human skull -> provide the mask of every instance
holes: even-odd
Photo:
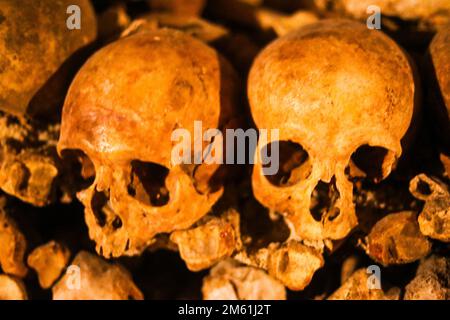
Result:
[[[54,113],[54,108],[60,106],[65,93],[65,85],[71,70],[67,61],[76,52],[95,40],[97,31],[95,13],[89,0],[40,0],[32,1],[0,0],[0,110],[19,116],[25,113],[39,114]],[[82,16],[80,29],[69,30],[66,24],[68,7],[75,4],[80,8]]]
[[[381,32],[368,30],[363,24],[345,20],[324,20],[293,32],[273,42],[257,58],[250,73],[248,93],[252,115],[257,126],[268,130],[279,129],[278,141],[271,136],[265,141],[260,138],[256,151],[256,160],[252,180],[255,197],[264,205],[284,215],[291,230],[291,238],[319,244],[326,240],[336,240],[344,238],[357,224],[353,199],[353,184],[349,177],[364,177],[379,181],[387,177],[393,169],[402,152],[401,138],[406,134],[414,113],[415,88],[412,69],[405,54],[394,42]],[[262,155],[279,145],[280,169],[275,176],[265,175],[265,167],[261,162]]]
[[[139,254],[151,243],[155,235],[188,228],[207,213],[222,194],[221,183],[213,185],[217,166],[204,164],[195,166],[173,164],[171,160],[172,149],[175,143],[171,139],[172,131],[178,128],[187,129],[196,140],[190,143],[202,142],[203,134],[194,135],[194,121],[201,121],[203,129],[223,127],[232,120],[234,101],[234,70],[216,51],[205,44],[181,32],[169,29],[143,31],[121,39],[105,47],[90,58],[77,75],[69,90],[63,110],[61,133],[57,148],[61,155],[70,150],[76,150],[80,155],[83,165],[82,174],[87,177],[95,178],[92,184],[77,195],[85,207],[85,216],[90,236],[97,244],[97,251],[106,257]]]

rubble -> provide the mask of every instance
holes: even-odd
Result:
[[[363,268],[356,271],[350,276],[343,285],[328,298],[330,300],[399,300],[400,296],[400,290],[394,287],[389,290],[385,293],[382,288],[373,288],[368,285],[368,282],[370,274],[368,274],[366,269]]]
[[[410,184],[410,191],[415,197],[426,202],[418,218],[420,230],[424,235],[437,240],[448,243],[450,242],[450,193],[447,185],[439,180],[431,178],[424,174],[422,174],[415,177]]]
[[[210,274],[204,279],[202,289],[203,299],[208,300],[286,300],[286,291],[283,285],[278,281],[272,278],[260,269],[243,265],[234,260],[224,260],[210,270]]]
[[[54,300],[142,300],[143,296],[141,292],[134,283],[131,276],[127,270],[118,264],[111,264],[103,260],[97,256],[83,251],[78,254],[67,269],[66,273],[56,284],[52,289]]]
[[[417,271],[416,277],[406,286],[406,290],[404,298],[406,300],[450,300],[450,261],[448,257],[442,257],[434,255],[422,260]]]
[[[23,283],[20,279],[4,274],[0,274],[0,300],[28,300],[27,293],[25,287]]]
[[[416,261],[428,255],[431,250],[431,242],[421,233],[417,219],[417,214],[413,212],[402,212],[390,214],[380,220],[372,229],[367,238],[367,243],[366,252],[375,261],[385,266],[396,264],[404,264]]]
[[[46,289],[50,288],[59,277],[68,264],[70,257],[70,253],[66,247],[55,241],[51,241],[36,248],[28,255],[27,262],[29,266],[37,272],[40,285],[42,288]]]
[[[1,196],[0,201],[0,264],[1,268],[5,273],[22,278],[27,274],[28,270],[24,263],[24,257],[27,245],[25,237],[14,221],[8,215],[5,208],[7,199]]]

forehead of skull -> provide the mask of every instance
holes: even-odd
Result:
[[[203,128],[217,128],[221,109],[221,66],[217,52],[203,43],[181,32],[167,29],[139,33],[122,39],[102,49],[89,59],[80,71],[72,84],[64,105],[59,149],[70,148],[79,148],[90,153],[101,153],[119,157],[132,157],[145,161],[168,162],[173,143],[171,137],[173,130],[181,128],[193,133],[194,121],[201,121]]]
[[[388,134],[397,140],[401,139],[407,130],[412,116],[414,103],[414,83],[411,68],[407,59],[393,41],[377,31],[371,31],[361,24],[344,20],[326,20],[294,32],[275,41],[258,57],[252,69],[249,79],[249,96],[253,116],[258,127],[267,128],[277,128],[295,132],[306,137],[317,138],[319,135],[334,140],[342,140],[342,135],[360,136],[365,132],[369,135],[376,133]]]

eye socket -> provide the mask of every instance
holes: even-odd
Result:
[[[395,164],[396,160],[395,153],[383,147],[375,146],[363,145],[356,150],[351,156],[351,160],[347,169],[347,173],[350,178],[367,178],[377,183],[381,181],[389,175],[391,169]]]
[[[137,160],[133,160],[131,163],[132,170],[131,171],[130,183],[128,186],[128,193],[133,197],[144,204],[156,207],[160,207],[166,205],[170,198],[169,191],[165,185],[165,181],[169,173],[169,169],[157,164],[149,162],[144,162]]]
[[[92,161],[82,150],[76,149],[68,149],[62,151],[61,156],[65,163],[74,180],[76,186],[81,190],[85,189],[94,182],[95,176],[96,175],[94,163]]]
[[[307,151],[299,144],[289,141],[274,141],[261,149],[261,159],[270,159],[270,163],[263,164],[263,172],[268,181],[272,184],[279,187],[285,187],[297,184],[299,182],[309,177],[312,169],[312,165]],[[278,171],[274,174],[269,174],[269,169],[278,160]]]

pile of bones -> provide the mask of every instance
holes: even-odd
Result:
[[[144,0],[140,1],[40,0],[24,5],[18,0],[0,0],[0,299],[168,299],[450,299],[450,1],[426,0]],[[243,164],[188,161],[207,157],[193,145],[211,146],[217,136],[194,132],[199,121],[204,131],[267,132],[271,134],[237,149],[221,147],[214,150],[232,160],[235,151],[249,155]],[[181,164],[173,161],[173,131],[182,128],[194,137]],[[278,154],[279,168],[275,174],[268,174],[264,154]]]

